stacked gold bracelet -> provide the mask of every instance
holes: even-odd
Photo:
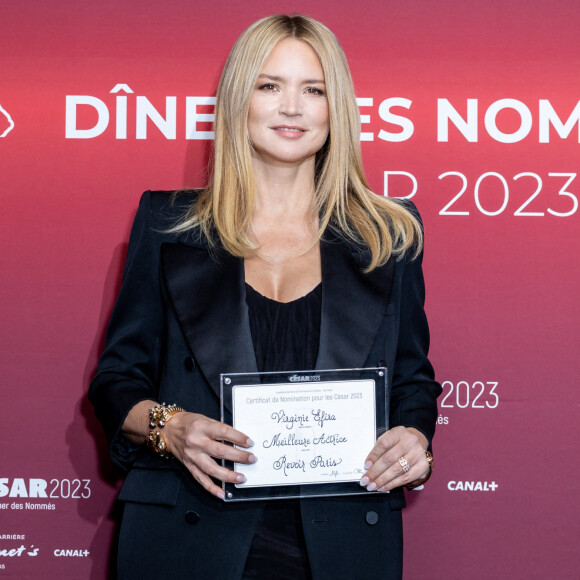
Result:
[[[169,405],[163,403],[152,408],[149,412],[149,426],[151,430],[146,439],[147,445],[153,449],[157,453],[164,457],[167,457],[171,454],[169,448],[160,430],[171,420],[173,416],[179,412],[184,412],[185,409],[175,404]]]
[[[426,476],[422,479],[416,482],[409,483],[405,487],[410,490],[420,486],[427,482],[431,475],[433,471],[433,456],[429,451],[425,451],[427,461],[429,465],[429,470]]]
[[[150,426],[149,424],[150,429],[163,428],[168,421],[178,412],[184,412],[185,409],[175,404],[169,405],[163,403],[152,408],[149,412]]]

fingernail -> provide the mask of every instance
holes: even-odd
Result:
[[[248,438],[247,441],[247,446],[249,447],[253,447],[255,443],[254,443],[252,439]]]
[[[381,492],[385,491],[386,487],[386,485],[383,486],[377,490],[377,492]]]
[[[258,459],[257,458],[254,454],[250,454],[248,458],[248,462],[251,464],[256,463]]]
[[[220,499],[225,500],[225,494],[223,490],[220,490],[217,494],[217,495]]]
[[[374,482],[367,486],[367,491],[374,491],[376,488],[376,483]]]
[[[373,462],[369,460],[364,464],[365,471],[371,468],[373,464]]]
[[[363,476],[360,481],[360,486],[367,486],[370,480],[367,476]]]
[[[241,474],[238,474],[236,477],[236,482],[239,483],[245,483],[247,480],[245,476]]]

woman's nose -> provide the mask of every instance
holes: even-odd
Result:
[[[280,105],[279,112],[287,116],[295,116],[301,114],[301,110],[300,97],[299,92],[290,90],[286,90],[282,95]]]

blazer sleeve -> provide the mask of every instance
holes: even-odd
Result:
[[[441,386],[435,380],[433,368],[428,358],[430,338],[428,325],[424,307],[425,301],[425,287],[422,269],[422,252],[416,259],[406,257],[402,259],[403,272],[401,285],[399,329],[391,392],[391,426],[401,425],[415,428],[422,432],[428,440],[430,449],[437,419],[437,398],[442,392]]]
[[[121,434],[121,427],[130,409],[139,401],[156,398],[161,356],[161,348],[164,325],[159,257],[160,253],[160,234],[155,231],[154,216],[151,205],[151,192],[146,192],[141,199],[131,232],[122,285],[108,326],[105,348],[97,367],[97,372],[89,388],[89,398],[95,408],[96,415],[104,427],[113,460],[124,469],[130,467],[140,446],[132,443]]]

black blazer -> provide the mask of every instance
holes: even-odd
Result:
[[[109,324],[105,349],[88,394],[108,436],[113,459],[129,472],[120,495],[126,506],[121,533],[120,562],[127,578],[141,565],[150,572],[156,561],[155,549],[162,537],[164,569],[170,560],[175,567],[171,577],[239,578],[262,504],[254,501],[231,506],[211,496],[197,484],[176,459],[162,459],[143,447],[130,444],[119,432],[130,407],[147,398],[176,404],[219,420],[219,376],[221,372],[257,372],[245,298],[243,260],[208,247],[207,240],[196,234],[171,235],[162,232],[175,223],[196,194],[182,194],[172,204],[169,192],[146,192],[142,197],[131,234],[122,287]],[[424,309],[424,286],[420,259],[392,259],[384,266],[364,275],[366,252],[329,229],[321,243],[322,281],[322,312],[317,369],[386,366],[391,387],[390,425],[414,426],[432,440],[437,416],[436,398],[441,393],[427,357],[429,336]],[[357,578],[372,572],[385,576],[385,563],[401,556],[400,510],[405,504],[401,489],[385,494],[370,493],[366,496],[301,500],[302,521],[314,578]],[[184,525],[177,543],[171,540]]]

